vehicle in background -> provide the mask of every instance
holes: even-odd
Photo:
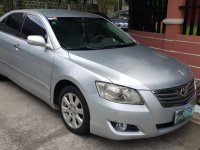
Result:
[[[112,22],[118,27],[123,30],[127,32],[128,30],[128,19],[119,18],[117,19],[111,19],[111,23]]]
[[[113,16],[112,16],[110,20],[112,21],[110,22],[112,22],[118,27],[127,32],[128,30],[128,20],[129,16],[128,18],[129,15],[128,10],[119,10],[121,11],[116,11]]]

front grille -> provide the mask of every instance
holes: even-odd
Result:
[[[153,91],[154,94],[160,102],[163,107],[169,107],[182,106],[190,102],[193,98],[195,94],[195,90],[194,81],[193,79],[192,81],[188,83],[181,86],[166,89],[158,90]]]

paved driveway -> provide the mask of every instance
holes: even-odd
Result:
[[[102,138],[92,135],[85,137],[80,137],[73,134],[68,131],[63,124],[58,112],[55,111],[42,101],[31,95],[13,83],[7,80],[3,81],[0,81],[0,150],[13,150],[18,149],[33,150],[37,149],[42,150],[63,150],[67,149],[76,150],[107,150],[105,149],[112,150],[130,150],[145,149],[149,150],[153,149],[188,150],[200,150],[200,126],[190,123],[184,127],[170,134],[159,137],[148,139],[139,140],[121,141],[114,141]]]

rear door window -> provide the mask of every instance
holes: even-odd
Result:
[[[16,36],[20,36],[20,33],[21,29],[24,19],[24,14],[22,13],[14,13],[16,14],[12,14],[7,17],[3,30],[8,33]]]
[[[25,39],[27,39],[28,36],[33,35],[41,35],[46,40],[47,33],[44,26],[42,21],[37,16],[31,15],[27,15],[22,29],[21,37]]]

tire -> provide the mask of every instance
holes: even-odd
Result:
[[[79,89],[74,86],[66,86],[61,92],[59,97],[60,107],[60,111],[62,119],[64,122],[67,128],[72,132],[78,135],[88,135],[90,132],[90,116],[88,106],[86,101],[83,95]]]

